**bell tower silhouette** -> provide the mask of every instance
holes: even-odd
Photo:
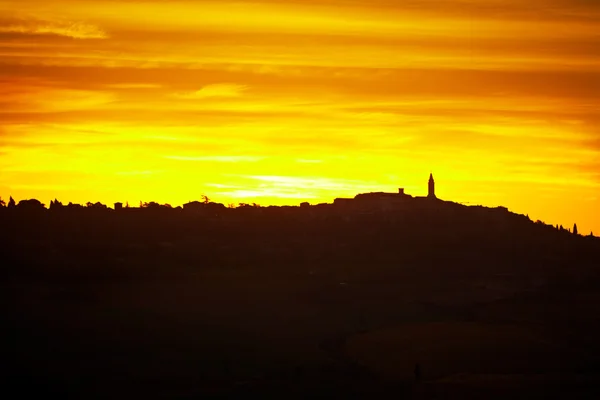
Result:
[[[435,191],[435,182],[432,173],[430,173],[430,175],[428,185],[428,198],[432,198],[434,199],[436,198]]]

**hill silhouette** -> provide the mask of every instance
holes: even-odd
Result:
[[[0,207],[3,313],[6,317],[2,374],[6,385],[20,387],[24,392],[105,398],[239,396],[275,394],[301,398],[315,394],[377,398],[435,398],[441,390],[447,397],[464,398],[483,391],[489,399],[502,386],[499,396],[543,394],[548,397],[594,393],[600,350],[597,340],[600,328],[595,309],[600,303],[600,239],[529,220],[502,207],[467,206],[437,199],[431,179],[429,197],[413,197],[403,193],[369,193],[324,204],[295,207],[261,207],[251,203],[230,208],[207,199],[177,207],[150,202],[135,208],[116,204],[115,209],[91,202],[83,206],[52,201],[48,208],[35,199]],[[419,373],[416,384],[409,377],[417,364]],[[506,358],[493,354],[496,342]],[[445,355],[448,348],[458,349],[452,357]],[[480,381],[483,373],[496,378]]]

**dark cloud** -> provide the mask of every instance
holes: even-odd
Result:
[[[367,98],[398,98],[414,96],[437,96],[443,98],[458,96],[474,97],[481,96],[507,97],[516,96],[560,98],[578,100],[583,103],[600,99],[600,71],[522,71],[459,69],[419,69],[401,68],[395,69],[323,67],[282,67],[271,73],[259,71],[259,65],[254,72],[252,66],[235,70],[219,65],[197,69],[159,68],[154,69],[82,67],[55,67],[4,65],[0,64],[0,79],[33,78],[65,88],[88,89],[100,89],[112,84],[159,84],[171,90],[196,90],[208,84],[228,82],[246,85],[260,93],[269,94],[301,92],[305,95],[326,96],[342,95],[347,96],[363,96]]]

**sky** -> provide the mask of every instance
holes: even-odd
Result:
[[[298,204],[306,200],[313,204],[370,191],[396,191],[400,186],[415,196],[426,195],[429,172],[435,175],[438,197],[471,205],[501,206],[551,224],[578,225],[580,233],[600,230],[600,2],[593,0],[260,0],[252,1],[130,0],[0,0],[0,197],[5,198],[73,201],[77,203],[154,201],[177,205],[206,196],[221,203]]]

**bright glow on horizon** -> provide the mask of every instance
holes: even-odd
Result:
[[[76,202],[154,201],[178,205],[205,195],[222,203],[256,202],[264,205],[332,202],[335,197],[351,197],[360,192],[405,190],[412,195],[426,195],[428,172],[434,172],[439,198],[472,204],[502,205],[536,219],[569,227],[576,221],[581,233],[600,232],[600,138],[598,111],[600,107],[600,3],[557,0],[516,1],[480,0],[349,1],[345,0],[170,1],[54,0],[0,1],[0,197],[37,198],[48,204],[51,199]]]

